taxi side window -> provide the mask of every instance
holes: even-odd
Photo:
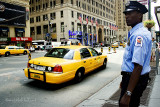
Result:
[[[88,49],[87,48],[84,48],[80,49],[81,58],[84,58],[91,57],[91,55]]]
[[[89,48],[89,49],[91,52],[93,56],[98,56],[98,52],[94,49],[93,48]]]
[[[14,47],[10,47],[7,49],[14,49]]]

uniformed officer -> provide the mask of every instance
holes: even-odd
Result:
[[[149,78],[149,73],[151,69],[150,66],[151,49],[152,45],[151,37],[151,33],[144,27],[142,22],[143,16],[146,12],[148,12],[147,8],[143,5],[136,1],[131,1],[126,4],[124,12],[123,12],[125,15],[127,26],[131,26],[133,28],[129,31],[128,38],[128,42],[124,53],[122,67],[121,65],[122,73],[121,71],[122,76],[121,89],[121,93],[119,101],[119,106],[122,107],[138,107],[140,102],[140,98],[147,85]]]

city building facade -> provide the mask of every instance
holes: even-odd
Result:
[[[116,23],[118,27],[117,37],[117,41],[121,41],[119,42],[126,41],[127,40],[128,32],[129,28],[128,28],[126,23],[125,16],[123,13],[123,12],[125,9],[125,4],[130,0],[116,0]]]
[[[0,17],[0,45],[15,45],[19,46],[28,47],[31,45],[32,38],[30,36],[30,29],[29,12],[29,0],[1,0],[0,3]]]
[[[116,34],[117,29],[115,17],[115,1],[117,0],[30,0],[30,34],[34,41],[35,40],[43,40],[49,37],[54,41],[59,41],[72,39],[76,39],[80,41],[83,45],[90,45],[97,42],[98,43],[103,43],[107,44],[114,42],[115,39],[116,41],[117,33]]]

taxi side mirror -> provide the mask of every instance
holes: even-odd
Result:
[[[98,55],[102,55],[102,52],[98,52]]]

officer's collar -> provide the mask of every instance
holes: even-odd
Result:
[[[143,27],[143,23],[141,23],[143,22],[139,23],[132,28],[129,32],[130,32],[130,34],[131,36],[133,32],[139,28]]]

